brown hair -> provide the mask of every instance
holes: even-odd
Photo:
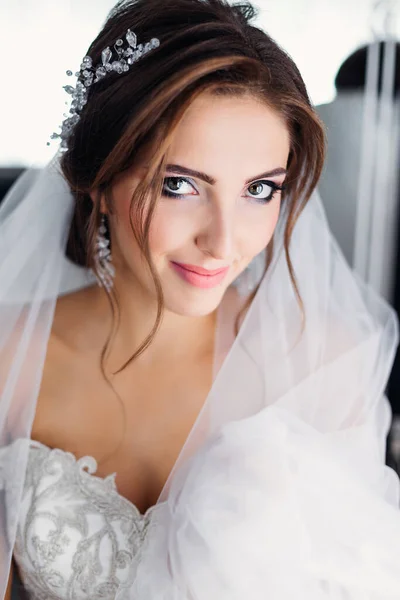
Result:
[[[286,220],[284,242],[287,263],[296,294],[301,303],[289,252],[290,239],[296,221],[318,181],[323,164],[325,143],[323,128],[310,103],[304,83],[294,61],[264,32],[249,23],[257,14],[250,3],[231,5],[225,0],[121,0],[110,14],[103,28],[88,50],[95,64],[100,62],[102,50],[123,36],[130,27],[135,32],[140,43],[157,37],[161,43],[123,75],[113,73],[89,88],[88,101],[73,132],[62,160],[62,169],[76,199],[76,203],[66,253],[75,263],[96,269],[93,258],[96,234],[100,219],[100,198],[104,197],[108,210],[112,212],[111,188],[115,177],[132,166],[146,152],[151,151],[150,168],[134,192],[131,202],[131,226],[154,279],[158,300],[158,313],[153,329],[124,367],[148,347],[156,333],[161,321],[163,309],[163,294],[150,254],[148,242],[149,227],[157,200],[161,192],[167,152],[177,126],[191,102],[204,91],[219,95],[250,94],[266,103],[283,117],[290,133],[291,141],[286,188],[284,195]],[[271,242],[267,250],[266,270],[272,258],[273,246]],[[88,190],[98,189],[98,198],[93,203]]]

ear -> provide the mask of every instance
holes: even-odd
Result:
[[[99,193],[97,189],[89,191],[89,194],[93,203],[95,203],[100,202],[99,206],[100,210],[100,213],[106,215],[108,214],[108,212],[104,196],[103,194],[101,197],[99,201],[98,195]]]

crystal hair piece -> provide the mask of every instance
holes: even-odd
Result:
[[[75,87],[68,85],[64,86],[65,91],[72,97],[71,107],[69,111],[69,116],[64,113],[65,119],[61,126],[61,133],[54,133],[49,137],[52,139],[61,139],[60,149],[63,150],[68,150],[68,141],[74,128],[80,119],[80,112],[87,102],[87,96],[89,88],[95,83],[99,82],[110,73],[123,74],[128,71],[133,64],[150,51],[160,45],[159,39],[155,38],[144,44],[137,44],[137,37],[134,32],[128,29],[124,39],[117,39],[112,51],[110,47],[106,47],[101,54],[101,63],[94,66],[91,56],[85,56],[80,67],[80,71],[74,74],[78,79]],[[69,70],[65,73],[69,76],[73,75],[72,71]],[[51,145],[49,141],[47,145]]]

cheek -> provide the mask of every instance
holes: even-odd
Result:
[[[135,227],[135,222],[134,215],[132,215],[132,225],[130,217],[130,195],[127,193],[117,198],[111,218],[113,239],[112,253],[118,264],[128,266],[135,268],[141,261],[141,252],[134,233]]]
[[[114,229],[114,234],[123,254],[127,251],[131,253],[132,249],[137,245],[134,233],[130,220],[129,202],[124,203],[120,203],[115,213],[115,218],[113,219]]]
[[[281,200],[277,198],[265,208],[265,212],[256,219],[253,219],[251,226],[248,226],[246,231],[247,255],[250,256],[254,256],[264,250],[270,241],[273,235],[279,218]]]
[[[188,206],[178,209],[171,204],[160,202],[153,215],[149,233],[149,241],[151,253],[155,259],[159,256],[170,253],[192,243],[195,236],[198,217],[193,209]],[[255,255],[262,251],[271,240],[279,218],[281,201],[279,196],[266,207],[260,207],[260,212],[254,211],[254,207],[248,213],[248,206],[245,214],[238,215],[238,220],[245,228],[241,235],[235,237],[238,244],[240,236],[246,246],[245,255]],[[236,232],[241,229],[240,225]]]
[[[121,243],[125,245],[136,245],[135,230],[139,231],[142,229],[138,214],[133,210],[131,215],[131,192],[121,195],[116,202],[114,224],[117,236]],[[160,212],[156,205],[151,222],[149,236],[150,246],[157,245],[163,246],[168,243],[168,237],[172,237],[169,231],[168,223]]]
[[[179,209],[167,203],[160,201],[155,210],[150,227],[149,236],[149,241],[151,252],[154,257],[182,248],[193,239],[195,222],[193,211]]]

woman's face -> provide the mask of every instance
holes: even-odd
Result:
[[[280,210],[281,194],[277,188],[283,184],[289,151],[289,133],[281,117],[270,108],[250,97],[217,97],[207,93],[199,97],[193,102],[179,126],[168,154],[162,197],[158,201],[152,221],[149,238],[151,255],[163,288],[166,311],[186,316],[203,316],[212,312],[217,308],[228,286],[268,244],[276,226]],[[148,302],[156,301],[156,292],[150,272],[137,245],[130,225],[129,212],[132,193],[141,178],[146,167],[141,167],[120,177],[113,189],[115,209],[110,219],[113,257],[117,272],[118,285],[133,283]],[[224,270],[216,274],[195,274],[196,269],[211,271]]]

